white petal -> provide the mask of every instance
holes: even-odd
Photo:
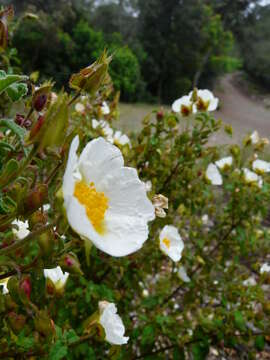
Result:
[[[108,115],[110,113],[110,109],[107,103],[107,102],[104,101],[102,104],[101,110],[103,115]]]
[[[260,141],[260,137],[257,131],[255,130],[250,136],[251,141],[254,146],[256,144]]]
[[[189,96],[184,96],[174,101],[172,105],[172,110],[176,113],[182,112],[181,111],[182,105],[185,106],[191,106],[191,97]]]
[[[76,177],[74,177],[74,172],[75,174],[78,164],[78,157],[76,152],[77,152],[79,145],[79,138],[77,135],[73,140],[70,147],[68,158],[68,160],[65,172],[63,179],[63,193],[65,201],[65,202],[68,201],[68,197],[73,195],[75,182],[76,181]]]
[[[260,270],[260,274],[266,273],[270,273],[270,265],[269,265],[266,263],[265,263],[261,266]]]
[[[160,249],[174,261],[178,261],[181,259],[183,248],[184,250],[184,244],[178,232],[177,228],[171,225],[166,225],[162,230],[160,234]],[[170,245],[168,246],[167,247],[163,241],[164,239],[168,239],[170,241]]]
[[[187,283],[191,281],[191,280],[187,274],[186,271],[185,267],[181,266],[178,270],[178,275],[179,277],[182,281]]]
[[[69,273],[65,272],[64,274],[60,266],[55,267],[57,268],[49,269],[44,269],[44,274],[45,278],[49,278],[54,284],[61,283],[61,285],[64,285],[66,281],[69,276]]]
[[[109,343],[116,345],[120,345],[125,344],[128,342],[129,338],[124,336],[125,330],[125,328],[121,318],[120,317],[117,313],[117,309],[115,305],[116,304],[110,303],[101,302],[99,303],[101,315],[100,318],[100,323],[103,327],[105,331],[106,339]]]
[[[76,112],[83,113],[85,110],[85,106],[81,103],[76,103],[75,108]]]
[[[255,171],[257,170],[262,172],[266,172],[266,173],[270,172],[270,163],[262,160],[261,160],[258,159],[254,161],[252,165],[253,170]]]
[[[206,171],[206,176],[209,181],[214,185],[222,185],[223,182],[221,174],[220,174],[218,169],[216,165],[212,163],[210,163]]]
[[[261,176],[259,176],[255,173],[246,168],[243,169],[245,179],[247,183],[257,183],[257,185],[261,188],[263,184],[263,180],[262,180]]]
[[[97,190],[100,191],[98,186],[101,180],[109,173],[114,169],[122,167],[124,163],[124,160],[121,151],[115,146],[111,144],[102,138],[100,137],[94,140],[93,140],[87,144],[80,156],[79,161],[79,168],[86,182],[94,182]]]
[[[29,226],[27,219],[25,222],[18,220],[14,220],[12,223],[12,224],[17,226],[18,228],[18,230],[14,228],[12,230],[15,236],[16,235],[19,238],[17,239],[22,239],[26,237],[30,232],[28,228]]]
[[[225,166],[231,166],[233,162],[233,159],[230,155],[229,157],[225,157],[215,162],[216,166],[221,169],[224,169]]]

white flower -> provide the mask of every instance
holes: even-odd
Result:
[[[260,137],[257,131],[254,131],[250,136],[251,143],[254,145],[258,143],[260,141]]]
[[[270,163],[262,160],[256,159],[258,160],[256,160],[252,163],[252,167],[254,171],[257,171],[261,173],[266,173],[270,172]]]
[[[103,101],[101,108],[101,111],[103,115],[108,115],[110,113],[110,109],[106,101]]]
[[[122,131],[116,131],[113,136],[113,143],[116,145],[122,145],[120,146],[129,145],[131,148],[131,143],[129,137],[121,132]]]
[[[266,263],[265,263],[261,266],[260,270],[260,274],[266,273],[270,273],[270,265],[269,265]]]
[[[177,228],[171,225],[166,225],[162,230],[159,237],[160,241],[160,248],[162,252],[163,252],[171,258],[175,262],[180,260],[182,255],[182,252],[184,248],[184,244],[178,232]]]
[[[56,288],[56,289],[60,289],[64,287],[67,280],[69,276],[69,273],[65,272],[63,274],[63,272],[60,266],[55,267],[57,268],[49,269],[44,269],[44,274],[45,278],[49,278],[54,284]]]
[[[75,108],[76,112],[80,113],[84,113],[85,109],[85,106],[81,103],[76,103]]]
[[[123,256],[128,255],[140,249],[148,236],[148,227],[147,223],[155,218],[153,205],[147,196],[144,184],[138,177],[136,169],[124,167],[124,160],[120,149],[101,138],[90,141],[83,150],[80,156],[76,154],[79,144],[79,139],[77,135],[72,142],[69,153],[68,161],[63,181],[63,188],[64,204],[70,226],[83,238],[90,241],[99,249],[113,256]]]
[[[230,155],[229,157],[225,157],[215,162],[215,165],[222,170],[227,167],[230,167],[231,166],[233,162],[233,159]]]
[[[113,130],[106,121],[102,120],[99,121],[95,119],[92,120],[92,125],[93,129],[101,128],[100,129],[105,138],[112,143],[113,143]]]
[[[142,294],[143,297],[148,297],[149,295],[149,291],[147,289],[143,289]]]
[[[12,228],[13,233],[17,236],[18,239],[22,239],[26,237],[30,232],[28,229],[28,222],[27,220],[24,222],[19,220],[15,220],[11,223],[19,228]]]
[[[187,274],[186,271],[185,267],[181,266],[180,268],[179,266],[178,272],[178,276],[182,281],[187,283],[191,281],[191,280]]]
[[[243,281],[243,285],[246,286],[255,286],[257,284],[256,280],[252,277],[251,277],[247,278],[247,279]]]
[[[197,111],[214,111],[217,109],[219,101],[219,99],[215,97],[214,96],[212,92],[206,89],[207,90],[198,90],[197,93],[197,100],[195,105],[197,109]],[[192,96],[193,91],[188,95]]]
[[[176,113],[180,113],[184,116],[188,116],[189,115],[193,112],[192,109],[192,102],[191,97],[189,94],[188,96],[184,96],[174,101],[172,105],[172,110]]]
[[[210,181],[212,185],[222,185],[223,183],[222,177],[216,165],[212,163],[210,163],[207,168],[206,173],[206,178]]]
[[[246,168],[243,169],[245,181],[249,184],[257,184],[257,186],[261,188],[263,184],[263,180],[262,180],[261,176],[260,176]]]
[[[7,283],[8,283],[9,278],[9,277],[2,280],[0,280],[0,287],[2,287],[2,292],[4,295],[9,293],[9,291],[7,287]]]
[[[105,331],[105,338],[110,344],[117,345],[122,345],[128,343],[129,337],[124,337],[125,328],[121,318],[117,313],[117,309],[114,303],[111,303],[104,301],[99,302],[100,317],[99,321]]]
[[[201,219],[203,224],[206,225],[208,224],[209,218],[207,214],[204,214]]]
[[[152,189],[152,182],[149,180],[144,183],[145,185],[146,192],[150,192]]]

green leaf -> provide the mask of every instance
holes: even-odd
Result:
[[[191,349],[192,351],[193,359],[196,360],[202,360],[206,359],[207,356],[209,352],[209,346],[207,342],[208,341],[203,341],[192,345]]]
[[[241,312],[239,311],[235,311],[234,314],[234,319],[235,325],[239,330],[244,331],[246,328],[245,324],[245,320]]]
[[[13,132],[19,137],[22,142],[26,133],[26,130],[19,126],[12,120],[7,119],[3,119],[1,120],[0,121],[0,127],[8,128],[9,129]]]
[[[143,329],[142,336],[142,345],[149,344],[153,343],[155,339],[155,331],[153,326],[152,325],[148,325]]]
[[[18,162],[14,159],[10,159],[6,165],[5,166],[2,172],[1,171],[0,185],[4,183],[7,183],[17,172],[19,168],[19,166]]]
[[[62,342],[58,340],[52,347],[49,354],[49,360],[60,360],[64,358],[67,355],[68,351],[68,347],[62,343]]]
[[[255,342],[255,347],[260,351],[262,351],[264,349],[265,345],[265,339],[263,335],[260,335],[256,337]]]
[[[12,101],[14,102],[19,100],[24,96],[27,94],[28,90],[27,85],[23,83],[16,83],[11,85],[7,88],[6,92],[11,100]]]
[[[8,75],[3,71],[0,71],[0,94],[7,90],[12,84],[23,81],[25,81],[29,78],[27,76],[17,75],[12,75],[14,74]]]

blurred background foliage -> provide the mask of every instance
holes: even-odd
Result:
[[[246,0],[168,0],[117,0],[113,1],[97,0],[4,0],[3,5],[14,4],[17,19],[12,38],[12,46],[18,50],[22,71],[27,74],[38,70],[43,77],[54,78],[58,87],[66,86],[69,74],[97,59],[105,47],[115,55],[110,69],[116,90],[121,90],[121,100],[131,102],[141,101],[169,103],[178,95],[188,92],[195,85],[201,87],[210,87],[218,75],[242,68],[265,86],[270,87],[269,31],[270,6],[260,6],[260,1]],[[26,17],[21,21],[24,12],[32,12],[38,15],[37,19]]]

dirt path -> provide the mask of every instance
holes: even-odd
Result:
[[[270,110],[266,109],[262,104],[254,100],[250,97],[244,94],[234,83],[234,75],[228,75],[223,77],[217,86],[214,94],[220,98],[220,110],[215,114],[219,117],[227,124],[231,124],[234,129],[234,135],[236,140],[240,140],[245,133],[257,130],[263,137],[270,137]]]
[[[235,75],[231,74],[222,78],[217,85],[214,91],[215,95],[220,99],[220,108],[216,113],[216,117],[221,119],[225,123],[232,125],[234,132],[233,138],[231,139],[222,131],[214,135],[211,142],[222,144],[239,142],[248,133],[257,130],[261,136],[270,138],[270,110],[266,109],[263,104],[253,100],[251,96],[245,95],[235,83]],[[135,131],[139,129],[143,118],[158,106],[146,104],[120,104],[120,117],[118,126],[123,132]],[[169,106],[165,108],[169,110]]]

